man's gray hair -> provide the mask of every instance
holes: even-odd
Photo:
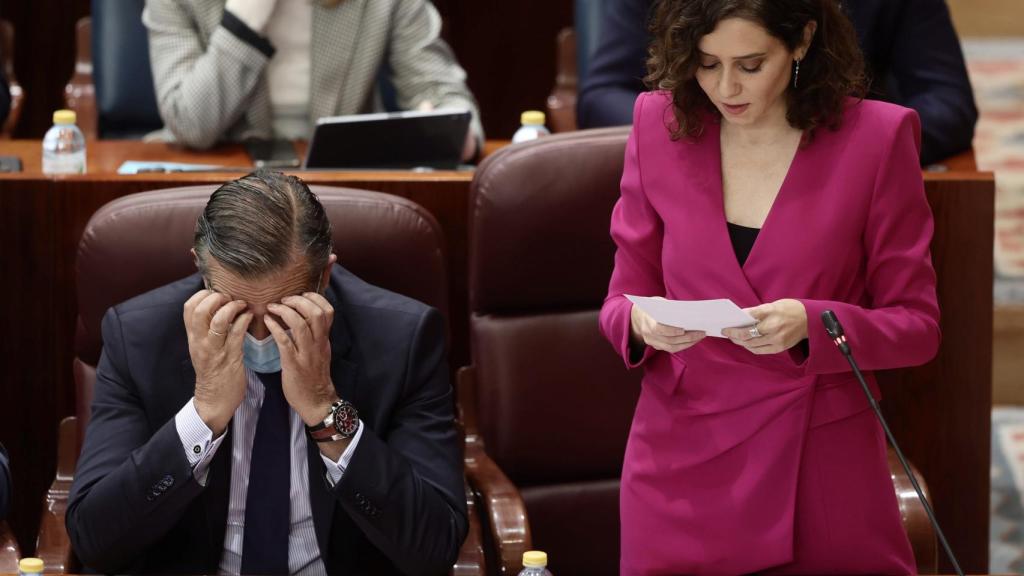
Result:
[[[207,257],[212,257],[227,270],[244,278],[255,279],[283,270],[299,257],[305,256],[308,264],[312,289],[317,289],[321,274],[332,250],[331,226],[321,203],[304,182],[297,177],[266,170],[258,170],[241,178],[225,183],[214,192],[197,222],[194,239],[194,246],[200,271],[207,278]]]

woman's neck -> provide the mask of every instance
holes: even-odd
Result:
[[[743,147],[756,147],[771,146],[790,139],[802,131],[791,126],[787,120],[785,108],[766,114],[755,123],[748,125],[742,125],[731,122],[724,118],[721,125],[722,135],[731,142]]]

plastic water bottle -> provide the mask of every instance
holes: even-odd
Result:
[[[543,136],[549,135],[550,131],[545,126],[546,117],[544,113],[540,111],[526,111],[521,114],[521,126],[515,133],[512,139],[512,143],[518,143],[533,140]]]
[[[42,167],[44,174],[80,174],[86,172],[86,142],[83,134],[76,125],[76,112],[69,110],[57,110],[53,115],[54,124],[45,134],[42,145],[43,149]]]
[[[547,553],[540,551],[528,551],[523,554],[523,569],[518,576],[552,576],[551,572],[546,569],[547,563]]]
[[[19,561],[19,576],[38,576],[42,574],[44,570],[44,564],[42,560],[38,558],[24,558]]]

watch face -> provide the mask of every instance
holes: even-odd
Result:
[[[358,414],[354,406],[344,401],[334,412],[334,426],[338,433],[344,436],[349,437],[353,436],[358,428]]]

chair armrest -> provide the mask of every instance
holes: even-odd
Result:
[[[938,569],[938,549],[937,538],[923,505],[919,499],[908,476],[891,446],[888,451],[888,463],[896,494],[902,522],[913,550],[919,574],[936,574]],[[918,470],[911,464],[911,468],[926,498],[931,502],[931,498],[926,482]]]
[[[20,557],[20,549],[14,536],[6,522],[0,522],[0,573],[18,573],[18,565]]]
[[[67,417],[62,420],[59,426],[58,445],[58,462],[56,476],[47,493],[41,518],[36,550],[36,555],[44,561],[46,573],[65,573],[78,571],[79,567],[72,550],[65,526],[65,515],[70,491],[78,458],[78,440],[77,417]]]
[[[475,498],[467,480],[465,485],[467,502],[467,511],[469,524],[467,537],[460,549],[459,556],[450,573],[451,576],[486,576],[487,572],[483,542],[482,524]]]
[[[562,132],[573,131],[577,129],[576,110],[578,87],[578,79],[576,45],[576,36],[573,28],[563,28],[559,33],[556,39],[556,75],[554,88],[547,99],[547,104],[549,124],[553,132]]]
[[[494,461],[487,454],[476,426],[476,410],[474,368],[465,366],[458,372],[458,411],[465,438],[464,464],[468,481],[482,508],[482,514],[487,524],[484,536],[487,547],[496,557],[490,564],[497,566],[497,573],[504,575],[516,574],[521,567],[522,554],[531,547],[531,536],[524,502],[517,488]]]
[[[65,107],[76,112],[76,123],[87,139],[98,139],[98,118],[93,75],[93,66],[91,56],[91,20],[88,16],[78,20],[76,27],[76,54],[74,72],[64,90]]]

